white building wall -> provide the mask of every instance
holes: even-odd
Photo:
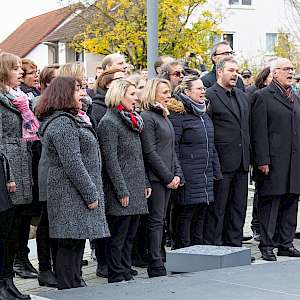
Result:
[[[96,67],[100,65],[103,58],[104,57],[100,55],[96,55],[91,53],[85,53],[84,56],[84,65],[86,69],[87,73],[87,77],[95,77]]]
[[[27,56],[26,54],[26,58],[33,60],[36,64],[40,70],[47,66],[49,62],[48,59],[48,46],[43,44],[40,44],[32,50]]]

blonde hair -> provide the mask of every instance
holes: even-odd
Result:
[[[13,54],[5,52],[1,52],[0,55],[0,91],[4,92],[5,90],[6,92],[6,85],[8,84],[10,72],[15,68],[17,67],[18,63],[21,65],[21,59],[17,56]]]
[[[109,107],[115,107],[120,104],[121,104],[129,87],[132,86],[136,87],[133,83],[125,79],[118,79],[114,81],[113,81],[108,90],[105,97],[105,104]]]
[[[23,76],[26,76],[26,74],[29,70],[33,69],[37,70],[37,66],[34,61],[31,60],[26,58],[22,58],[22,69],[24,72]]]
[[[141,97],[141,109],[144,110],[148,110],[150,105],[154,105],[156,101],[156,97],[158,85],[162,83],[167,85],[170,89],[171,91],[171,86],[169,81],[165,79],[160,78],[156,78],[148,80],[145,86],[143,93]]]
[[[174,92],[176,93],[181,92],[181,93],[185,93],[185,90],[191,90],[192,88],[193,82],[198,80],[202,81],[200,77],[193,75],[188,75],[190,76],[185,76],[180,84],[175,88]]]
[[[76,80],[82,82],[85,77],[85,69],[83,65],[79,63],[67,63],[59,68],[58,72],[58,76],[66,76],[75,78]]]

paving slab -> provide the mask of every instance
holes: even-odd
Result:
[[[235,247],[204,245],[197,245],[189,247],[183,248],[170,251],[167,252],[167,261],[166,265],[167,271],[172,272],[192,272],[238,266],[249,265],[251,264],[251,249],[244,247]]]
[[[40,296],[54,300],[81,300],[85,299],[94,300],[98,299],[113,300],[121,299],[124,300],[148,300],[152,299],[163,300],[180,300],[185,299],[192,300],[196,299],[207,300],[216,299],[229,300],[236,299],[251,300],[255,299],[272,300],[289,300],[300,299],[300,281],[299,277],[300,265],[300,259],[295,259],[286,262],[247,266],[214,270],[183,274],[151,279],[138,280],[116,284],[95,284],[90,287],[63,291],[47,292],[41,294]]]

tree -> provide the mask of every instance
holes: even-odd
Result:
[[[300,53],[296,44],[293,38],[289,34],[285,33],[281,29],[277,36],[277,41],[274,48],[274,52],[275,56],[282,57],[286,58],[292,61],[296,69],[299,70],[300,64],[299,66]]]
[[[146,5],[145,0],[98,0],[85,8],[90,11],[89,17],[86,21],[84,32],[76,35],[70,45],[77,51],[86,50],[92,53],[105,55],[115,52],[122,52],[127,58],[129,62],[139,68],[145,68],[147,59],[147,30]],[[159,55],[171,55],[177,58],[182,58],[187,51],[194,52],[205,57],[215,38],[221,34],[218,24],[222,16],[202,9],[207,0],[160,0],[159,7],[159,30],[158,34],[159,38]],[[204,63],[210,64],[209,60]]]

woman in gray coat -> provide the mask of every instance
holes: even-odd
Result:
[[[109,235],[104,209],[104,199],[101,176],[101,158],[96,135],[90,124],[80,117],[78,113],[81,108],[80,95],[81,86],[75,79],[68,77],[57,77],[45,91],[36,107],[36,113],[42,121],[39,133],[49,161],[49,168],[47,182],[47,200],[50,237],[58,239],[58,247],[56,261],[56,270],[59,289],[75,288],[83,286],[81,280],[81,263],[86,239],[95,239],[105,237]]]
[[[132,83],[124,79],[119,79],[112,84],[108,90],[105,100],[108,109],[106,113],[99,123],[97,131],[100,143],[104,166],[104,190],[106,197],[106,204],[108,220],[111,236],[108,242],[107,249],[108,271],[108,282],[117,282],[133,279],[131,267],[131,253],[133,240],[136,234],[139,222],[139,215],[148,213],[146,200],[151,193],[145,172],[141,144],[139,135],[143,129],[143,120],[134,110],[134,106],[137,100],[136,89]]]

